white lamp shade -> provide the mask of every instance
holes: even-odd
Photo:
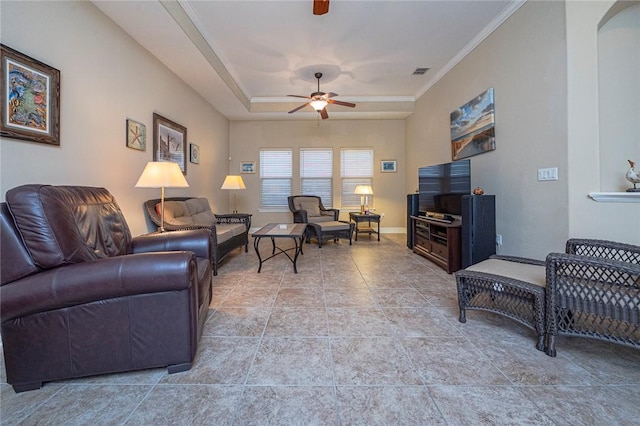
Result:
[[[148,162],[134,187],[151,188],[188,187],[189,185],[180,168],[176,162]]]
[[[354,192],[355,194],[364,195],[373,195],[373,193],[372,189],[370,185],[357,185]]]
[[[246,189],[246,187],[241,176],[237,175],[227,175],[222,185],[221,189],[232,190],[237,190]]]

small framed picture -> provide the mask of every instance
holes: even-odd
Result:
[[[195,164],[199,164],[200,160],[200,156],[199,147],[197,144],[190,143],[190,162]]]
[[[133,149],[144,151],[146,151],[146,126],[143,124],[133,120],[127,118],[126,123],[126,146]]]
[[[241,161],[240,164],[240,172],[244,174],[251,174],[255,173],[255,161]]]
[[[385,173],[388,172],[396,172],[397,170],[397,165],[396,160],[382,160],[381,163],[381,172]]]

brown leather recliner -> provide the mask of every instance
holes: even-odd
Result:
[[[10,190],[0,208],[1,265],[0,274],[0,316],[7,381],[18,392],[41,388],[43,382],[92,375],[167,366],[170,373],[188,370],[193,362],[211,298],[211,279],[209,231],[195,230],[151,234],[132,238],[124,217],[114,198],[106,189],[71,186],[25,185]]]

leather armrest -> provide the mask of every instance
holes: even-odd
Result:
[[[196,256],[209,259],[210,257],[210,241],[211,233],[209,229],[197,229],[148,234],[137,236],[132,239],[133,253],[138,253],[176,251],[192,251]]]
[[[63,266],[26,277],[0,287],[0,311],[2,321],[35,313],[125,296],[158,292],[184,290],[195,284],[197,279],[197,267],[193,252],[176,252],[152,253],[119,256]]]

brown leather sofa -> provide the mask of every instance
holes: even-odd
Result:
[[[133,238],[121,211],[112,195],[104,188],[38,185],[25,185],[7,191],[5,203],[0,204],[1,267],[0,272],[0,317],[7,381],[18,392],[41,388],[43,382],[92,375],[167,366],[170,373],[188,370],[193,362],[211,298],[210,240],[208,230],[195,230],[150,234]]]

